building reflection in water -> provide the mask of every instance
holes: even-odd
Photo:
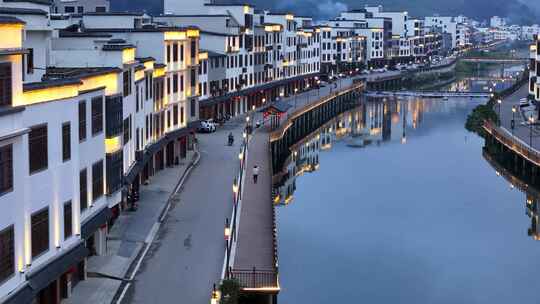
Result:
[[[489,149],[484,149],[483,154],[484,159],[492,166],[496,174],[507,181],[512,189],[517,189],[524,193],[525,204],[525,213],[530,218],[531,222],[530,226],[527,230],[527,235],[531,237],[535,240],[540,240],[540,228],[538,224],[540,212],[539,207],[540,191],[534,187],[523,177],[512,168],[504,165],[503,162],[500,162],[497,157],[489,152]]]
[[[370,146],[378,146],[391,142],[406,144],[408,133],[420,129],[423,125],[425,112],[447,112],[452,110],[460,101],[447,102],[441,99],[436,100],[418,99],[369,98],[354,109],[339,115],[290,148],[291,152],[285,162],[281,172],[277,172],[273,177],[274,185],[273,195],[275,204],[282,205],[290,204],[293,200],[296,187],[296,178],[304,174],[317,171],[320,165],[319,154],[323,151],[331,149],[336,142],[342,142],[349,148],[364,148]]]

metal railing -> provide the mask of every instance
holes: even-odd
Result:
[[[493,122],[485,120],[482,128],[500,142],[516,153],[520,155],[530,161],[534,163],[535,165],[540,166],[540,152],[535,149],[529,145],[523,142],[518,138],[514,137],[505,130],[499,127],[495,126]]]
[[[234,269],[230,271],[230,278],[235,279],[239,282],[241,288],[246,289],[274,289],[278,288],[278,274],[277,270],[262,270],[254,268],[250,270],[238,269]]]

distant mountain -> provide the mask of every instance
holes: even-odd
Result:
[[[254,4],[257,8],[284,11],[290,11],[302,15],[311,15],[320,20],[332,18],[340,11],[348,9],[361,8],[366,4],[375,5],[382,4],[386,11],[398,10],[403,11],[408,11],[410,16],[424,16],[436,14],[456,16],[460,14],[482,21],[486,20],[495,15],[509,18],[512,23],[525,24],[540,23],[540,0],[379,0],[334,0],[253,0],[249,1],[237,1],[242,3],[246,2]],[[163,0],[111,0],[112,10],[117,11],[145,11],[152,14],[161,13],[163,9]],[[225,0],[225,2],[232,2],[229,0]],[[223,2],[222,0],[216,2]]]

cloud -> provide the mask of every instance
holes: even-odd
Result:
[[[316,20],[325,20],[336,17],[340,12],[348,10],[348,7],[346,3],[338,1],[327,0],[315,1],[317,0],[299,1],[280,0],[275,2],[273,6],[276,9],[282,11],[290,11],[296,14],[313,16]]]

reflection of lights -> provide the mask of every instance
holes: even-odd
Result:
[[[401,143],[404,144],[406,144],[407,140],[407,139],[404,135],[401,139]]]
[[[496,171],[496,175],[499,176],[501,175],[500,172]]]
[[[514,189],[514,185],[512,184],[510,184],[510,188],[513,189]]]

